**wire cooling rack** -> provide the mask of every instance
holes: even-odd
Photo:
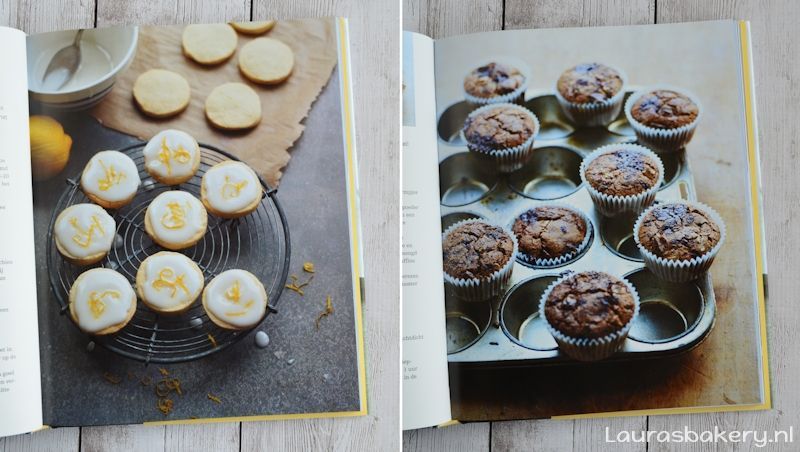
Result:
[[[225,160],[238,160],[233,155],[212,146],[201,144],[201,165],[195,177],[180,186],[167,186],[152,179],[144,168],[143,143],[138,143],[119,150],[133,159],[137,166],[142,183],[133,201],[122,209],[109,211],[117,225],[116,237],[111,250],[104,260],[91,267],[76,266],[66,261],[56,249],[53,228],[57,215],[71,205],[90,202],[79,187],[80,173],[67,181],[67,187],[54,209],[48,231],[47,257],[50,282],[62,314],[68,313],[69,290],[79,275],[92,267],[103,267],[117,270],[135,286],[136,273],[141,262],[149,256],[163,250],[160,246],[153,242],[144,230],[145,211],[151,200],[167,190],[183,190],[200,198],[201,177],[212,166]],[[223,271],[235,268],[245,269],[256,275],[264,284],[269,296],[267,316],[277,312],[275,307],[285,285],[289,269],[290,243],[287,222],[274,190],[260,178],[264,191],[261,203],[253,213],[238,219],[222,219],[209,214],[207,233],[195,246],[179,251],[197,263],[204,275],[206,283]],[[237,342],[250,331],[229,331],[216,326],[208,317],[199,299],[186,312],[176,315],[160,315],[139,302],[132,320],[116,334],[104,336],[91,336],[91,340],[117,354],[146,363],[174,363],[195,360],[223,350]]]

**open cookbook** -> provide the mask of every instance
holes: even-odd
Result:
[[[405,32],[403,42],[403,202],[402,273],[403,302],[403,429],[413,429],[459,422],[561,417],[587,417],[769,409],[770,402],[765,309],[766,268],[749,26],[744,20],[679,24],[593,28],[500,31],[437,39]]]
[[[367,414],[361,305],[363,283],[347,19],[324,19],[78,30],[30,35],[0,27],[1,59],[9,64],[0,72],[0,300],[0,437],[49,427],[144,423],[174,423],[354,416]]]

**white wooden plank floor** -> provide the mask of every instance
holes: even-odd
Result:
[[[404,433],[404,450],[410,452],[431,451],[524,450],[563,451],[578,450],[622,450],[618,445],[604,443],[605,426],[612,432],[623,430],[676,430],[688,425],[697,431],[709,428],[770,430],[787,428],[800,417],[800,398],[796,383],[800,374],[797,352],[799,313],[794,296],[800,289],[800,283],[793,270],[800,268],[799,242],[795,220],[800,213],[797,153],[799,104],[796,93],[799,70],[800,35],[796,27],[800,20],[800,2],[790,1],[720,0],[708,1],[678,0],[403,0],[403,28],[437,38],[465,33],[516,28],[529,28],[660,23],[721,19],[746,19],[751,20],[765,205],[769,280],[768,324],[774,410],[766,412],[639,417],[569,421],[543,420],[470,424],[442,429],[428,429]],[[629,444],[627,450],[716,450],[713,445]],[[781,450],[797,450],[797,445],[783,444]]]
[[[126,426],[57,429],[0,440],[0,451],[52,450],[57,451],[174,451],[345,450],[397,450],[399,446],[399,327],[399,165],[399,3],[392,0],[361,2],[353,0],[319,0],[303,2],[262,0],[0,0],[0,25],[16,27],[30,33],[64,29],[125,24],[162,24],[220,22],[235,20],[283,19],[325,16],[347,16],[350,22],[357,144],[359,152],[362,216],[364,232],[366,282],[365,321],[369,416],[360,418],[218,424],[158,427]]]

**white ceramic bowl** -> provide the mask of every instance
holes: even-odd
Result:
[[[105,95],[109,93],[119,74],[129,66],[135,56],[138,39],[138,27],[129,26],[101,29],[88,29],[84,32],[81,42],[82,61],[72,80],[60,90],[49,90],[42,86],[42,79],[49,62],[58,50],[71,45],[77,31],[61,31],[32,35],[28,37],[27,46],[28,84],[31,98],[53,108],[64,109],[86,109],[98,103]]]

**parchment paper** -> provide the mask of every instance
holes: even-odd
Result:
[[[201,142],[222,148],[248,163],[273,186],[277,186],[290,157],[288,151],[304,130],[303,121],[321,90],[326,84],[337,61],[335,26],[332,18],[280,22],[264,36],[279,39],[291,47],[295,54],[295,68],[289,80],[277,86],[264,86],[248,82],[238,71],[238,48],[255,38],[239,34],[237,52],[227,61],[217,66],[204,66],[194,63],[182,54],[181,41],[183,25],[166,27],[140,27],[139,42],[136,56],[130,67],[118,78],[112,93],[90,112],[105,126],[147,140],[161,130],[169,128],[184,130]],[[188,108],[176,117],[160,120],[144,116],[136,106],[131,93],[133,84],[140,74],[152,68],[168,69],[183,75],[192,87],[192,97]],[[248,84],[260,94],[262,113],[262,122],[252,130],[241,132],[226,132],[218,130],[209,124],[204,113],[204,101],[213,88],[227,82],[240,82]]]

